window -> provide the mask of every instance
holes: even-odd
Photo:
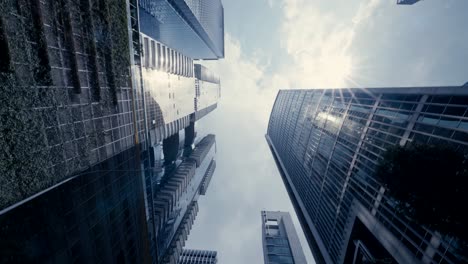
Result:
[[[173,50],[172,50],[168,48],[168,72],[171,73],[173,72],[173,62],[174,64],[173,55]]]
[[[429,102],[443,104],[449,103],[451,96],[433,95],[435,96],[430,96],[427,101]]]
[[[166,69],[166,49],[163,45],[162,47],[162,67],[163,71],[166,71],[167,67]]]
[[[468,120],[461,120],[461,121],[458,127],[459,128],[463,130],[468,131]]]
[[[288,264],[292,264],[294,263],[292,257],[290,256],[283,256],[273,255],[269,255],[268,257],[270,261],[270,263],[275,263]]]
[[[459,131],[455,131],[452,137],[455,141],[456,140],[464,142],[467,142],[468,140],[468,133],[466,133]]]
[[[183,75],[184,75],[184,57],[181,53],[180,55],[180,74]]]
[[[267,226],[270,225],[274,225],[278,226],[278,221],[275,219],[267,219],[265,223]]]
[[[288,247],[282,246],[267,245],[267,247],[268,253],[277,254],[279,254],[290,255],[291,253]]]
[[[161,47],[160,43],[157,43],[157,69],[161,69],[161,59],[162,61],[161,54]]]
[[[424,112],[440,114],[444,112],[444,108],[445,108],[444,106],[430,105],[425,105],[423,108],[423,110]]]
[[[142,66],[146,67],[149,67],[150,58],[149,57],[149,42],[148,38],[145,37],[144,40],[143,44],[144,48],[143,46],[144,52],[143,54],[144,58],[144,65]]]
[[[176,51],[174,51],[174,58],[175,62],[174,67],[174,73],[178,74],[176,73],[178,73],[179,62],[178,57],[179,53]]]
[[[182,56],[182,75],[185,76],[186,76],[186,58],[183,54]]]
[[[441,117],[438,124],[440,126],[456,128],[457,127],[460,120],[459,119],[455,119],[446,117]]]
[[[183,59],[182,57],[183,55],[179,53],[179,73],[180,75],[184,74],[182,72],[183,66],[182,68],[183,64],[182,62],[183,62],[182,58]]]
[[[155,43],[152,39],[151,42],[151,67],[154,68],[156,67],[156,52]]]
[[[189,76],[192,77],[193,77],[193,61],[191,58],[189,61]]]
[[[180,71],[181,71],[181,75],[184,75],[184,69],[185,61],[185,57],[182,53],[181,55],[181,59],[180,57],[181,62],[181,66]]]
[[[463,116],[466,110],[466,107],[451,107],[447,106],[444,112],[445,115],[459,116]]]
[[[171,73],[174,73],[175,69],[175,54],[174,50],[172,50],[170,51],[171,57],[170,55],[171,60],[171,64],[169,65],[171,65],[170,70]]]
[[[178,74],[178,69],[179,65],[178,54],[179,56],[178,52],[174,51],[174,56],[175,60],[174,67],[174,73]]]
[[[447,138],[450,138],[452,135],[454,131],[449,129],[443,128],[435,127],[433,134],[439,136]]]
[[[267,245],[271,245],[284,246],[289,246],[289,244],[287,240],[282,238],[266,237],[266,239]]]
[[[438,116],[426,115],[421,115],[418,117],[418,121],[427,124],[437,124],[439,118]]]
[[[167,58],[166,65],[166,72],[170,72],[171,58],[171,56],[170,49],[166,47],[166,53],[167,55],[166,60]]]
[[[176,72],[178,74],[180,74],[181,71],[180,70],[181,65],[180,61],[181,63],[180,57],[180,53],[177,52],[176,55],[177,59],[177,63]]]
[[[275,228],[271,228],[267,229],[266,234],[266,235],[271,236],[279,236],[280,234],[278,229],[277,227]]]

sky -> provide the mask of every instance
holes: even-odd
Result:
[[[411,6],[398,6],[394,0],[224,0],[225,22],[225,60],[204,63],[221,76],[222,95],[217,109],[199,122],[196,127],[202,134],[214,133],[217,140],[217,167],[206,195],[199,198],[199,211],[185,248],[218,250],[218,263],[228,264],[251,263],[263,263],[260,210],[290,211],[309,263],[315,263],[284,186],[264,137],[273,103],[279,89],[306,88],[417,86],[452,85],[461,85],[468,81],[468,15],[468,0],[424,0]]]

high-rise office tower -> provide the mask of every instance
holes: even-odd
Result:
[[[200,35],[197,48],[192,50],[163,39],[169,32],[156,36],[150,32],[161,29],[150,20],[140,19],[139,11],[144,11],[136,0],[124,1],[103,0],[99,1],[23,1],[4,1],[0,18],[0,100],[3,104],[0,108],[0,164],[0,262],[16,263],[41,262],[63,263],[68,262],[155,263],[161,260],[161,252],[174,241],[166,239],[164,247],[158,247],[162,228],[171,224],[159,222],[161,228],[155,224],[158,219],[177,221],[171,227],[174,233],[178,231],[191,201],[186,201],[186,209],[179,201],[180,216],[175,213],[170,218],[158,216],[157,206],[162,182],[181,171],[180,166],[195,162],[194,173],[205,175],[214,161],[199,161],[196,141],[195,122],[215,108],[220,92],[219,80],[210,73],[208,78],[195,76],[194,58],[221,58],[224,42],[206,41],[209,27],[189,16],[180,17],[190,27],[192,36]],[[184,32],[176,30],[171,33],[174,39],[184,39]],[[219,18],[207,24],[216,28],[224,26]],[[204,15],[209,18],[212,9],[204,8]],[[196,180],[209,182],[208,178],[197,176]],[[159,1],[145,1],[155,7]]]
[[[188,158],[184,158],[181,163],[173,173],[166,173],[157,183],[156,197],[153,198],[154,222],[156,233],[156,245],[159,262],[166,263],[176,263],[181,253],[197,211],[198,211],[198,206],[196,202],[199,196],[205,194],[209,182],[214,172],[215,164],[214,158],[215,152],[215,135],[206,135],[196,146]]]
[[[178,263],[181,264],[216,264],[217,262],[217,252],[215,251],[204,250],[184,249]]]
[[[385,260],[402,263],[459,263],[461,256],[454,239],[439,234],[397,215],[391,198],[385,193],[385,189],[375,176],[375,170],[385,150],[396,145],[405,146],[411,142],[427,144],[445,144],[467,154],[468,147],[468,90],[461,87],[417,87],[413,88],[284,90],[278,93],[270,118],[266,138],[309,243],[317,263],[361,263],[362,259],[373,262]]]
[[[224,11],[221,0],[178,0],[174,1],[164,0],[143,0],[139,1],[140,7],[140,18],[143,22],[142,25],[142,31],[152,38],[158,40],[165,45],[180,51],[185,54],[194,59],[218,59],[224,57]]]
[[[307,262],[290,215],[288,212],[261,211],[262,221],[262,240],[264,260],[264,264],[306,264]]]

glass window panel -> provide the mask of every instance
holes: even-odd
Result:
[[[171,66],[170,71],[172,74],[175,70],[175,54],[174,50],[171,50],[170,55],[171,53]]]
[[[152,68],[156,67],[156,52],[155,43],[152,39],[151,42],[151,66]]]
[[[278,221],[275,219],[267,219],[265,223],[266,225],[271,226],[269,225],[274,226],[278,226]]]
[[[404,101],[418,102],[421,98],[421,95],[407,95],[404,99]]]
[[[186,56],[183,55],[182,58],[183,62],[182,67],[182,75],[186,76],[187,74],[187,60]]]
[[[446,115],[459,116],[463,116],[466,110],[466,107],[453,107],[449,106],[445,109],[444,114]]]
[[[182,53],[181,55],[179,52],[179,64],[178,71],[180,75],[182,75],[183,63]]]
[[[468,103],[468,96],[453,96],[451,101],[449,102],[452,104],[463,105],[467,105]]]
[[[165,72],[167,69],[166,64],[167,66],[167,60],[166,47],[162,46],[162,67]]]
[[[424,124],[416,124],[414,128],[414,130],[420,131],[423,132],[430,134],[431,134],[434,128],[433,126]]]
[[[275,263],[288,264],[292,264],[294,263],[292,257],[288,256],[287,256],[269,255],[268,257],[270,261],[270,263]]]
[[[427,144],[427,142],[429,138],[429,136],[420,134],[419,133],[415,133],[413,139],[414,142],[418,143]]]
[[[401,103],[397,102],[388,102],[387,105],[387,107],[395,108],[397,109],[401,107]]]
[[[149,40],[145,36],[143,44],[144,46],[144,67],[149,67],[150,59],[149,44]]]
[[[267,244],[272,245],[284,246],[288,246],[289,245],[287,240],[282,238],[266,237]]]
[[[177,74],[181,74],[181,55],[180,53],[176,53],[177,55]]]
[[[420,115],[422,116],[419,116],[418,121],[426,124],[430,124],[434,125],[438,123],[439,116],[424,115]]]
[[[468,133],[459,131],[455,131],[452,138],[455,140],[461,141],[467,143],[468,143]]]
[[[271,229],[267,229],[267,230],[266,234],[270,236],[279,236],[279,230],[277,229],[273,229],[273,228]]]
[[[382,100],[403,100],[405,97],[405,95],[397,94],[385,94],[382,96]]]
[[[167,58],[166,67],[166,71],[169,72],[171,71],[171,63],[172,65],[171,56],[171,50],[168,48],[166,48]]]
[[[281,246],[267,245],[267,249],[268,253],[277,254],[290,255],[291,253],[289,249],[289,247]]]
[[[176,55],[177,53],[177,74],[179,74],[180,76],[181,72],[181,54],[177,52]]]
[[[170,62],[171,60],[170,68],[170,72],[173,73],[175,68],[175,64],[176,62],[174,56],[174,50],[170,49]]]
[[[412,111],[414,108],[415,110],[416,104],[410,103],[403,103],[402,102],[401,107],[400,109],[405,110]]]
[[[425,110],[425,112],[432,113],[440,114],[443,113],[445,106],[430,105],[429,104]]]
[[[459,120],[459,119],[448,118],[446,117],[441,117],[438,124],[440,126],[456,128],[458,126]]]
[[[433,134],[436,135],[443,137],[450,138],[452,136],[453,130],[448,129],[444,128],[437,128],[437,126],[434,130]]]
[[[176,73],[178,73],[177,69],[179,68],[179,61],[178,54],[174,49],[174,73],[178,74]]]
[[[179,63],[178,52],[174,51],[174,73],[177,74],[178,74]]]
[[[468,131],[468,120],[461,120],[460,124],[459,124],[458,128],[461,129]]]
[[[161,67],[162,54],[161,53],[161,47],[160,43],[157,43],[157,68],[160,69]]]
[[[363,99],[369,99],[373,97],[368,93],[364,92],[355,92],[354,96],[355,94],[355,98],[356,97],[360,99],[362,98]]]
[[[428,102],[429,101],[433,103],[437,103],[444,104],[449,103],[449,102],[451,98],[451,96],[445,96],[437,95],[433,95],[435,96],[431,96],[428,98]]]

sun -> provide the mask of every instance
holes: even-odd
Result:
[[[296,61],[299,65],[299,71],[297,74],[297,81],[300,87],[306,87],[334,88],[345,87],[352,80],[355,67],[355,61],[352,56],[344,52],[333,50],[313,55],[308,52],[303,52],[298,56],[296,56]]]
[[[324,54],[320,59],[320,72],[321,78],[324,82],[328,84],[327,86],[333,88],[340,87],[344,87],[347,83],[348,79],[352,78],[352,65],[353,61],[351,56],[343,54]]]

